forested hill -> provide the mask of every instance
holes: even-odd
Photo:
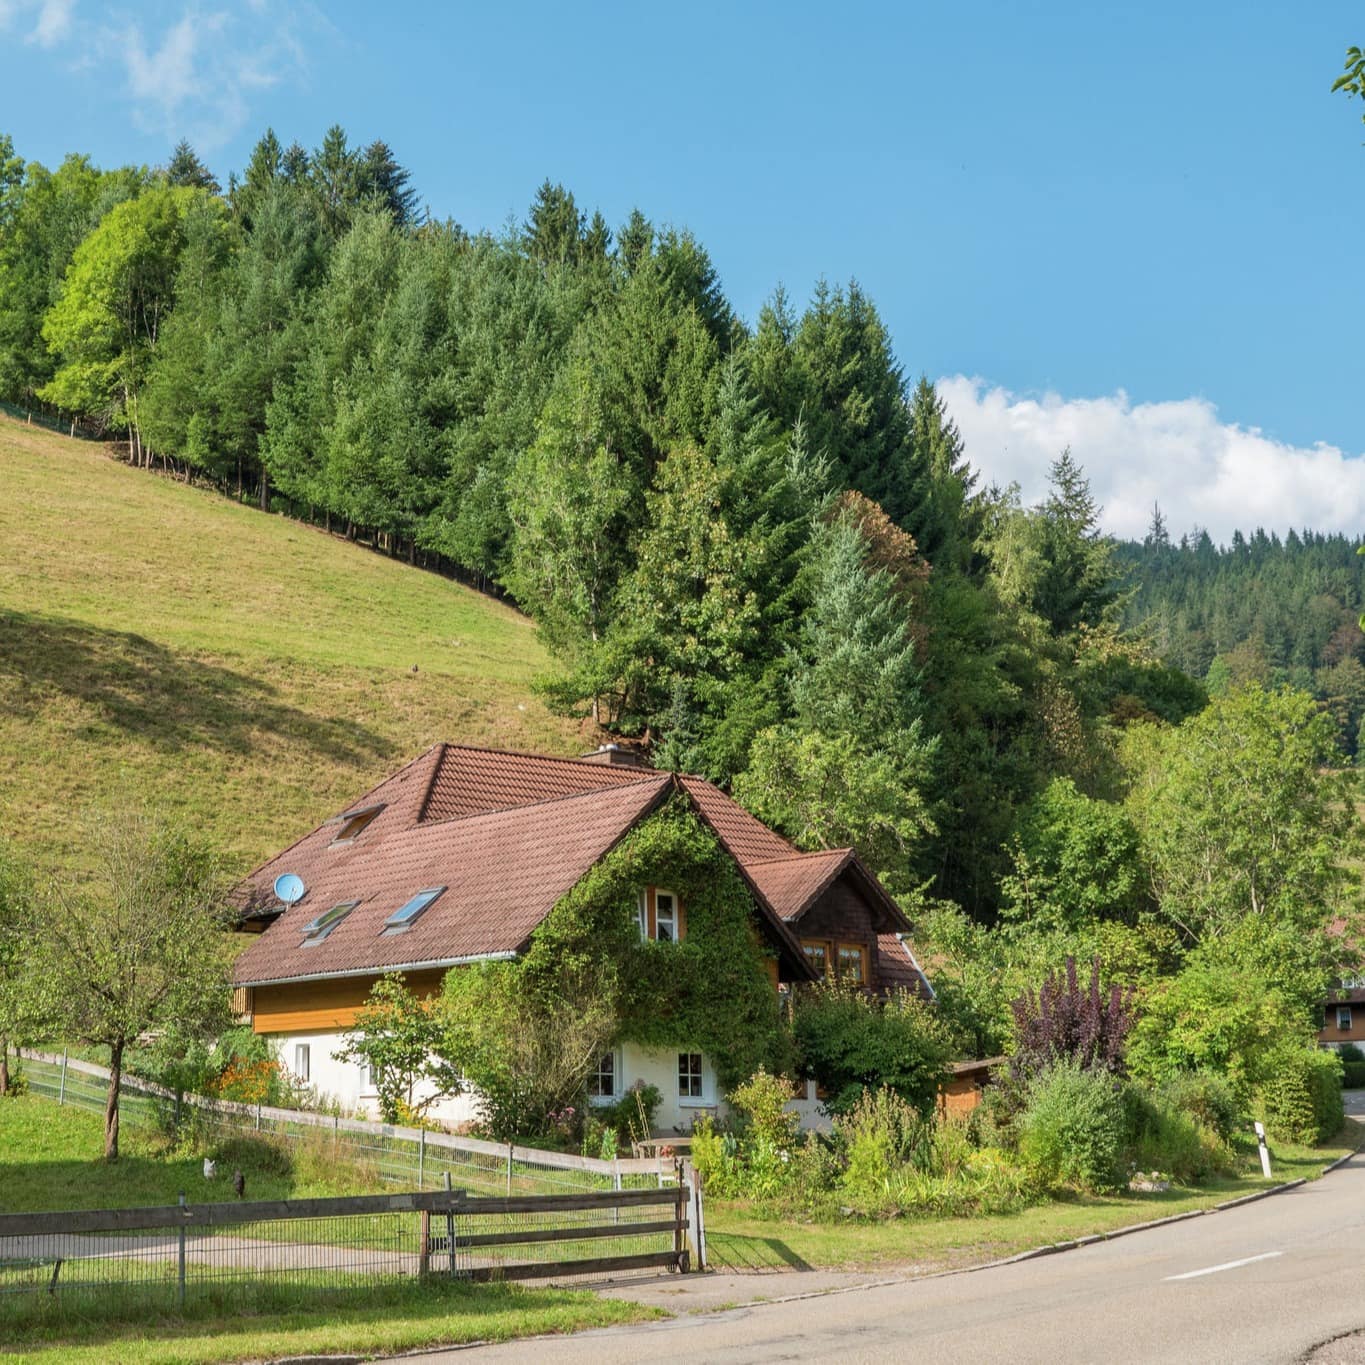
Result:
[[[1358,753],[1361,721],[1365,716],[1365,636],[1357,623],[1365,604],[1365,558],[1357,555],[1360,539],[1291,530],[1283,540],[1260,529],[1249,535],[1235,533],[1229,546],[1216,546],[1205,532],[1173,543],[1159,521],[1143,542],[1122,542],[1115,553],[1126,584],[1125,625],[1145,631],[1162,658],[1219,692],[1240,682],[1288,683],[1325,701],[1339,725],[1341,746],[1350,756]]]
[[[1121,794],[1119,731],[1134,720],[1175,724],[1205,704],[1202,688],[1132,647],[1118,632],[1116,569],[1081,467],[1060,455],[1041,504],[979,487],[961,438],[932,383],[912,380],[869,295],[855,284],[820,284],[803,305],[776,292],[754,320],[737,316],[702,242],[637,210],[613,226],[549,181],[534,195],[524,222],[496,233],[426,220],[407,172],[381,140],[357,147],[336,127],[311,151],[266,133],[243,170],[220,181],[183,143],[163,167],[99,168],[75,153],[54,169],[24,159],[0,136],[0,397],[118,439],[131,463],[194,476],[261,508],[376,544],[398,559],[455,566],[503,591],[533,617],[548,658],[542,692],[556,710],[649,746],[657,763],[706,773],[805,847],[854,845],[898,893],[941,895],[988,919],[999,905],[1018,823],[1058,781],[1105,802]],[[258,759],[270,750],[269,725],[244,742]],[[218,587],[250,594],[249,579],[230,572]],[[184,550],[197,563],[224,548],[207,542]],[[915,336],[898,339],[913,365]]]

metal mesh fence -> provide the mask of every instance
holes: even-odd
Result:
[[[630,1269],[688,1267],[689,1188],[681,1183],[672,1189],[569,1196],[468,1197],[463,1191],[330,1199],[0,1216],[0,1332],[69,1312],[99,1313],[115,1319],[152,1311],[229,1307],[274,1308],[383,1285],[420,1285],[434,1280],[562,1278]]]
[[[124,1077],[120,1092],[121,1122],[166,1127],[195,1122],[214,1138],[255,1133],[291,1145],[328,1139],[336,1158],[354,1165],[374,1183],[420,1189],[463,1188],[477,1194],[564,1193],[659,1188],[676,1180],[674,1163],[668,1158],[611,1162],[414,1130],[396,1130],[386,1125],[307,1112],[292,1114],[259,1106],[221,1104],[190,1096],[177,1114],[175,1100],[136,1078]],[[103,1114],[107,1082],[97,1068],[27,1055],[22,1063],[32,1093]]]
[[[36,425],[71,436],[92,440],[100,439],[99,435],[80,420],[51,414],[31,408],[17,406],[5,401],[0,401],[0,411],[17,420],[30,425]]]

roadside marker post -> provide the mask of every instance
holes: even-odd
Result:
[[[1264,1177],[1268,1179],[1272,1176],[1271,1166],[1264,1126],[1260,1121],[1255,1121],[1254,1126],[1257,1137],[1261,1167]]]

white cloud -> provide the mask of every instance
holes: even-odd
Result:
[[[938,389],[964,437],[969,460],[987,483],[1019,483],[1026,503],[1045,495],[1048,464],[1068,445],[1087,473],[1107,530],[1122,537],[1141,537],[1150,521],[1153,504],[1158,502],[1174,537],[1198,524],[1222,542],[1235,530],[1308,528],[1357,534],[1365,530],[1365,460],[1322,442],[1307,448],[1278,442],[1256,429],[1220,422],[1215,405],[1201,398],[1134,404],[1124,392],[1093,399],[1066,399],[1052,392],[1037,398],[1021,396],[982,380],[958,375],[938,380]]]
[[[0,30],[7,28],[16,18],[23,17],[25,22],[24,42],[46,48],[55,48],[71,32],[76,0],[0,0]]]
[[[187,136],[200,152],[210,152],[230,140],[249,120],[253,98],[289,78],[300,78],[306,67],[306,48],[297,31],[300,25],[313,25],[318,17],[309,5],[268,7],[262,0],[247,0],[210,11],[188,4],[177,21],[155,29],[137,19],[117,28],[103,27],[96,38],[102,53],[123,65],[136,122],[146,131],[162,134],[169,142]]]
[[[45,48],[56,47],[71,31],[75,0],[40,0],[37,21],[28,41]]]

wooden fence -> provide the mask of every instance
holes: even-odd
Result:
[[[334,1198],[232,1202],[81,1211],[0,1214],[0,1322],[9,1306],[35,1300],[149,1296],[184,1307],[188,1296],[211,1292],[217,1296],[286,1281],[301,1292],[350,1291],[370,1283],[438,1277],[479,1281],[567,1278],[652,1269],[683,1272],[703,1266],[704,1244],[700,1190],[680,1172],[675,1184],[661,1188],[550,1195],[478,1196],[459,1189]]]

